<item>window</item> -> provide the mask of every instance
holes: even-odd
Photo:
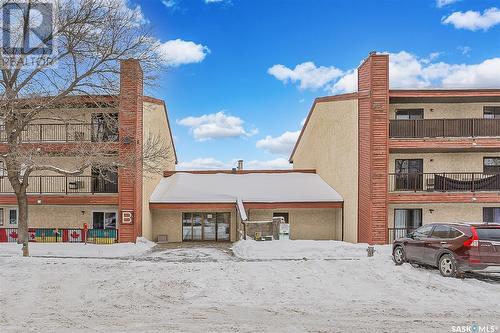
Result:
[[[101,170],[98,168],[92,167],[91,173],[92,175],[92,189],[94,193],[118,193],[118,170]]]
[[[118,141],[118,113],[92,113],[92,142],[114,142]]]
[[[17,208],[13,209],[9,209],[9,224],[12,225],[17,225],[18,223],[18,213]]]
[[[4,161],[0,161],[0,177],[6,177],[7,175],[7,170],[5,168]]]
[[[448,236],[452,239],[459,237],[463,235],[463,233],[458,230],[454,228],[449,228],[451,229],[450,232],[450,236]]]
[[[206,241],[224,241],[230,239],[230,213],[215,213],[207,212],[203,213],[195,212],[190,212],[182,214],[182,229],[183,241],[203,240]]]
[[[424,238],[428,238],[430,235],[433,228],[433,225],[425,225],[427,226],[423,226],[414,231],[413,235],[416,237]]]
[[[117,213],[115,212],[93,212],[93,229],[116,229]]]
[[[424,110],[422,109],[399,109],[397,110],[396,111],[396,119],[401,120],[406,120],[423,119],[424,114]]]
[[[483,209],[483,220],[484,222],[493,223],[500,223],[500,207],[486,207],[484,208]]]
[[[422,209],[395,209],[395,219],[394,224],[395,228],[400,229],[406,229],[409,231],[416,229],[422,226]]]
[[[396,175],[395,182],[396,190],[423,190],[423,159],[395,159],[395,169]]]
[[[445,239],[450,238],[451,228],[447,226],[443,225],[436,225],[432,232],[432,238],[436,238]]]
[[[500,157],[484,157],[483,160],[483,172],[486,173],[500,173]]]
[[[483,118],[488,119],[499,119],[500,117],[500,106],[492,107],[494,106],[485,106],[483,109]]]
[[[0,208],[0,226],[3,226],[4,224],[4,209],[2,208]]]
[[[289,213],[273,213],[273,218],[278,217],[283,217],[285,223],[289,223]]]

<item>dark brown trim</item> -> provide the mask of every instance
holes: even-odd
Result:
[[[311,116],[315,108],[317,103],[337,101],[342,101],[356,99],[359,97],[360,93],[349,93],[345,94],[331,96],[319,97],[315,99],[312,105],[308,114],[305,122],[302,128],[289,159],[289,163],[293,163],[293,157],[295,153],[299,143],[307,126]]]
[[[267,203],[249,202],[245,202],[243,206],[247,209],[280,209],[291,208],[295,209],[306,208],[342,208],[343,202],[285,202]]]
[[[149,96],[143,96],[143,102],[146,102],[159,105],[164,105],[164,101],[161,99],[156,98]]]
[[[209,209],[207,210],[214,209],[236,209],[236,203],[150,203],[149,205],[150,209],[167,209],[178,210],[191,209],[200,210]]]
[[[220,173],[227,174],[273,174],[296,173],[316,173],[316,169],[272,169],[268,170],[234,170],[236,171],[230,170],[188,170],[168,171],[164,171],[164,177],[169,177],[177,173],[203,174],[216,174]]]

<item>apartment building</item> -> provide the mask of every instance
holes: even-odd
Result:
[[[295,169],[312,168],[344,198],[345,239],[352,242],[386,243],[424,224],[439,222],[500,222],[500,89],[434,90],[389,90],[389,55],[371,53],[358,69],[358,91],[355,93],[316,98],[290,158]]]
[[[149,206],[149,197],[162,177],[161,174],[145,174],[140,161],[133,166],[127,166],[126,172],[121,168],[109,171],[104,175],[93,168],[89,168],[80,176],[65,176],[52,172],[46,171],[33,174],[29,180],[29,227],[38,229],[30,235],[33,239],[58,234],[60,238],[68,237],[68,230],[76,241],[82,241],[81,231],[86,223],[88,228],[97,231],[103,230],[106,237],[123,242],[135,242],[137,236],[144,236],[152,240],[152,224]],[[177,159],[164,101],[143,94],[143,74],[139,61],[131,59],[120,62],[120,93],[116,96],[94,96],[68,97],[65,101],[63,110],[43,110],[48,116],[56,112],[62,117],[61,121],[49,120],[30,124],[22,136],[27,145],[36,145],[39,149],[50,150],[54,156],[49,159],[57,159],[54,164],[63,167],[70,164],[75,157],[70,148],[83,142],[88,143],[89,149],[106,149],[111,154],[130,154],[140,156],[149,136],[157,136],[170,150],[169,158],[161,167],[165,170],[174,170]],[[3,170],[0,179],[0,241],[11,241],[16,236],[17,220],[17,201],[5,172]],[[6,151],[6,144],[0,142],[0,150]],[[6,130],[0,131],[0,137],[4,135]],[[64,117],[72,120],[64,122]],[[114,118],[115,122],[106,121]],[[62,234],[55,231],[64,230]]]

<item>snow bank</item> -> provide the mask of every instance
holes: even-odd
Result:
[[[88,257],[97,258],[101,257],[112,258],[134,256],[141,255],[152,249],[156,244],[143,238],[138,238],[137,243],[122,243],[105,245],[105,244],[64,243],[29,243],[30,256],[43,256],[66,257]],[[0,243],[0,256],[22,256],[21,244],[13,243]]]
[[[241,240],[234,244],[232,248],[235,255],[243,259],[257,259],[261,260],[278,259],[351,259],[367,257],[367,251],[368,244],[355,244],[338,241],[322,241],[300,240],[259,241],[249,240]],[[390,246],[375,246],[375,256],[380,255],[390,255]]]

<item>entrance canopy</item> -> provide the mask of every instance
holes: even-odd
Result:
[[[161,179],[150,198],[150,206],[160,208],[164,203],[164,208],[173,207],[177,204],[211,204],[232,203],[237,207],[242,220],[246,220],[245,205],[283,203],[290,207],[308,208],[316,206],[336,203],[341,205],[343,198],[318,175],[313,173],[290,172],[284,173],[248,173],[240,174],[218,173],[205,173],[201,174],[185,172],[178,172],[168,177]]]

